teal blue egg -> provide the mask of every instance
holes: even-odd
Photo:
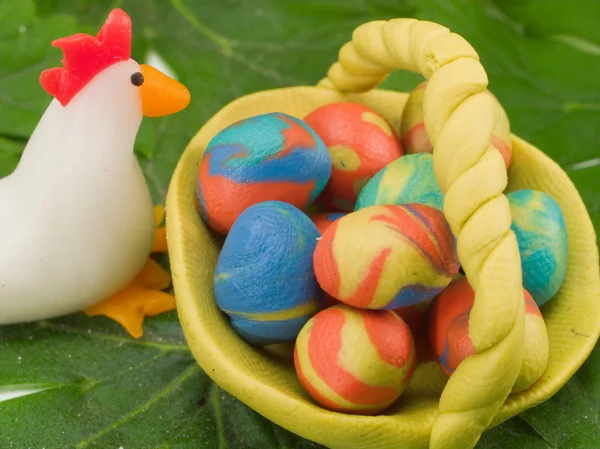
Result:
[[[567,265],[568,245],[567,231],[563,214],[561,208],[550,196],[543,192],[532,190],[519,190],[507,194],[512,217],[511,227],[517,238],[521,258],[523,278],[523,287],[531,294],[537,305],[541,306],[550,300],[558,291],[564,279]]]
[[[375,205],[399,205],[413,203],[417,203],[443,210],[444,195],[439,186],[434,174],[432,157],[431,153],[417,153],[403,156],[389,163],[374,176],[369,181],[362,190],[357,200],[355,210]]]

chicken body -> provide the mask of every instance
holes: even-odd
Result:
[[[50,318],[78,311],[109,297],[128,284],[144,266],[151,249],[155,230],[152,200],[143,174],[133,152],[134,141],[142,119],[139,91],[130,83],[130,74],[140,70],[134,59],[114,64],[98,75],[65,108],[53,99],[35,130],[14,173],[0,181],[0,325]]]

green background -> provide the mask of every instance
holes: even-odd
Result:
[[[175,116],[144,120],[135,148],[156,202],[163,202],[172,171],[188,141],[208,118],[235,98],[248,93],[276,87],[317,83],[322,78],[355,27],[368,20],[413,17],[438,22],[461,34],[475,47],[490,78],[490,88],[506,109],[514,132],[539,147],[564,167],[585,200],[596,228],[600,229],[600,125],[600,5],[597,0],[501,0],[493,1],[407,0],[123,0],[0,0],[0,177],[12,172],[23,148],[50,99],[37,82],[41,70],[60,65],[61,52],[50,46],[50,40],[79,32],[96,33],[112,7],[122,7],[131,15],[134,25],[134,55],[140,61],[152,50],[160,55],[192,93],[191,107]],[[29,386],[46,389],[39,393],[0,403],[0,448],[11,448],[194,449],[319,448],[275,426],[215,386],[197,366],[186,347],[174,312],[148,321],[142,341],[130,340],[118,326],[102,318],[88,319],[81,314],[33,325],[0,327],[0,391]],[[581,370],[555,397],[484,434],[477,448],[583,449],[600,447],[600,352],[597,348]],[[409,92],[420,79],[414,75],[398,73],[386,80],[385,87]]]

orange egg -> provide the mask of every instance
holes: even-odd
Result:
[[[404,154],[400,141],[390,124],[378,113],[364,106],[355,103],[343,102],[326,105],[315,110],[305,117],[304,121],[318,134],[328,148],[333,166],[330,180],[316,202],[325,210],[334,211],[349,212],[353,210],[359,193],[370,178],[389,163]]]

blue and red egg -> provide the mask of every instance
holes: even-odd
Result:
[[[258,203],[271,200],[283,201],[302,209],[315,200],[328,182],[331,171],[331,160],[328,150],[319,136],[303,120],[281,113],[269,113],[248,118],[235,123],[220,131],[208,144],[199,167],[196,190],[197,206],[204,221],[215,231],[226,234],[240,214],[249,207]]]

